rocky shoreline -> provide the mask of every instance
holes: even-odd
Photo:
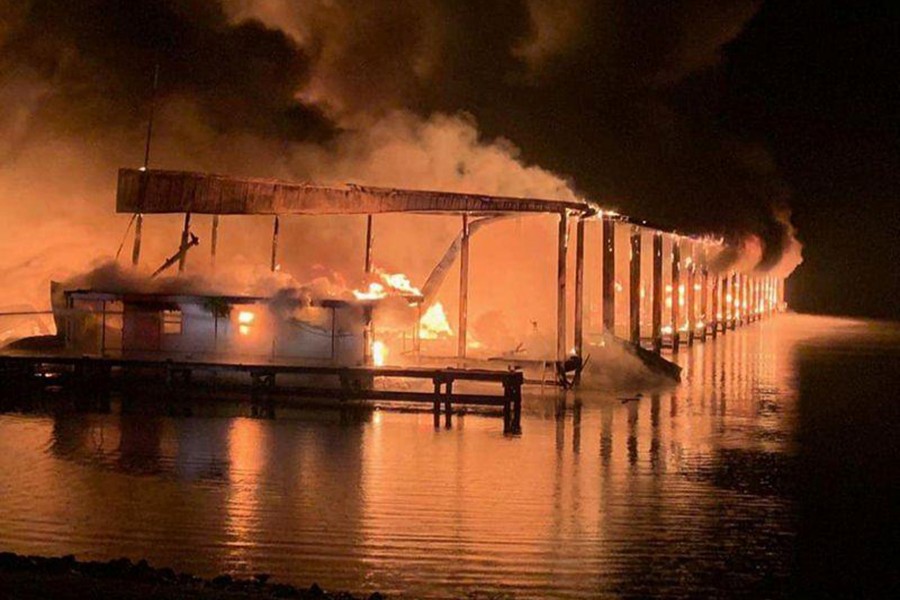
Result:
[[[64,600],[79,598],[119,598],[136,600],[145,598],[176,599],[244,599],[293,598],[305,600],[363,600],[363,596],[355,596],[346,592],[327,592],[314,583],[308,589],[280,583],[270,583],[268,574],[258,574],[248,579],[240,579],[224,574],[207,580],[187,573],[179,573],[170,568],[153,568],[144,559],[135,563],[125,557],[104,562],[76,560],[74,556],[52,557],[28,556],[7,552],[0,552],[0,589],[4,598],[13,598],[26,600],[51,597]],[[377,592],[368,596],[368,600],[381,600],[382,596]]]

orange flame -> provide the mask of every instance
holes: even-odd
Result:
[[[429,307],[420,319],[419,328],[419,335],[421,339],[437,339],[444,336],[452,336],[453,332],[449,324],[441,302],[437,302]]]
[[[372,342],[371,347],[371,352],[373,364],[376,366],[384,366],[388,353],[388,347],[381,341],[377,340]]]

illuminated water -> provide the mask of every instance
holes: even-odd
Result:
[[[559,403],[555,397],[527,397],[522,437],[504,438],[499,419],[470,415],[457,419],[452,430],[433,430],[430,415],[379,411],[356,423],[341,423],[336,412],[281,412],[274,421],[241,417],[241,405],[196,406],[192,417],[167,417],[145,406],[115,405],[112,414],[0,414],[0,549],[54,555],[73,553],[83,559],[108,559],[124,555],[200,574],[268,572],[280,580],[362,592],[377,590],[410,597],[508,594],[513,597],[594,597],[695,596],[795,597],[881,589],[899,581],[890,555],[896,547],[900,329],[895,325],[788,316],[747,328],[682,354],[688,380],[678,388],[632,402],[586,393]]]

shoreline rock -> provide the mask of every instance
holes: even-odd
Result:
[[[105,597],[134,599],[151,598],[217,598],[249,598],[253,599],[290,598],[305,600],[382,600],[382,595],[376,592],[366,597],[340,592],[325,591],[315,583],[306,589],[283,583],[269,583],[270,576],[262,572],[244,580],[224,574],[208,579],[173,570],[167,567],[154,568],[144,559],[135,563],[126,557],[105,561],[78,561],[75,556],[47,557],[0,552],[0,588],[11,598],[27,599],[51,597],[58,598]]]

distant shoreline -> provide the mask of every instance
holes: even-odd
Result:
[[[208,579],[197,577],[187,573],[179,573],[170,568],[153,568],[144,559],[135,563],[126,557],[107,561],[78,561],[74,556],[46,557],[0,552],[0,587],[7,597],[27,600],[51,597],[63,600],[90,597],[105,597],[138,600],[145,598],[164,599],[219,599],[244,598],[251,599],[290,598],[328,600],[361,600],[366,597],[343,592],[326,592],[315,583],[306,589],[282,583],[270,583],[268,574],[259,574],[247,579],[238,579],[226,574]],[[380,600],[383,596],[377,592],[367,596],[368,600]]]

